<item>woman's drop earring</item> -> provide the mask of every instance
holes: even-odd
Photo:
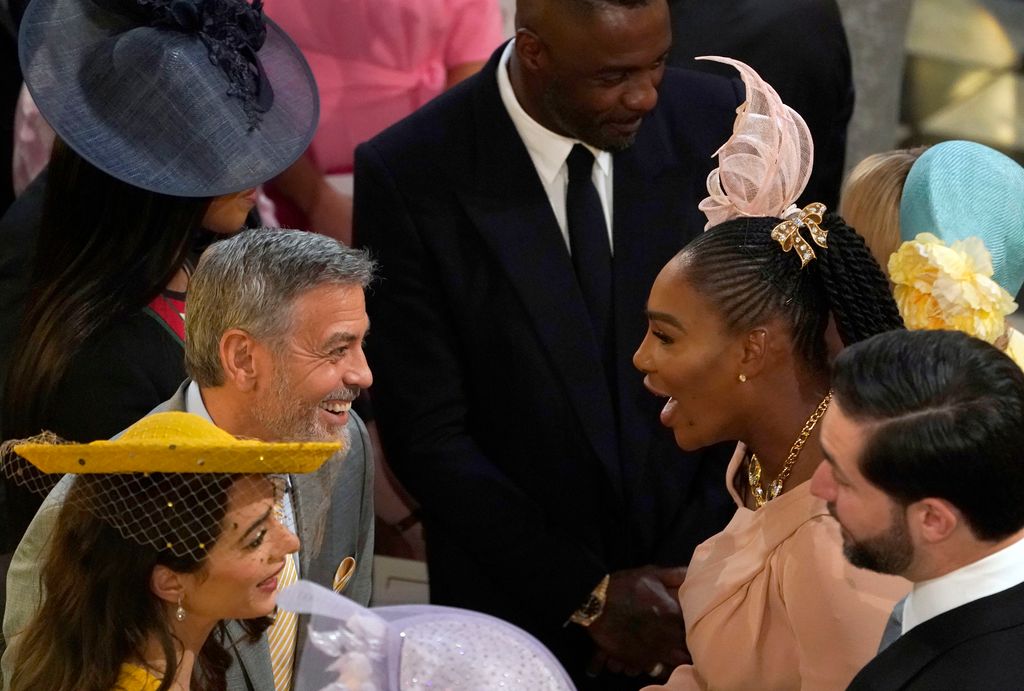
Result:
[[[175,613],[175,617],[178,622],[184,621],[186,617],[186,611],[183,606],[183,595],[180,595],[178,600],[177,607]]]
[[[738,381],[742,383],[746,383],[747,379],[746,375],[742,373],[738,375]]]

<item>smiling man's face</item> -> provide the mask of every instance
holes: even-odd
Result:
[[[363,351],[364,340],[369,327],[363,290],[360,286],[328,284],[309,290],[298,297],[292,304],[289,329],[273,352],[271,381],[252,412],[262,427],[276,440],[305,441],[328,441],[343,438],[353,401],[361,391],[372,384],[372,376]]]

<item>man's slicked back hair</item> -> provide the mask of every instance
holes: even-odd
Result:
[[[843,412],[857,421],[871,423],[872,430],[859,463],[864,478],[904,505],[929,497],[945,499],[958,508],[978,539],[995,541],[1008,537],[1024,527],[1024,373],[1008,356],[986,342],[955,331],[901,331],[882,334],[845,349],[835,361],[832,385],[835,397]]]
[[[234,328],[243,330],[260,340],[278,343],[290,328],[293,302],[301,295],[323,285],[356,286],[365,289],[374,277],[374,264],[366,251],[353,249],[329,237],[306,231],[262,228],[245,231],[231,238],[216,242],[203,254],[189,283],[187,301],[185,362],[188,375],[201,386],[216,386],[223,383],[223,372],[219,352],[220,339],[225,332]]]

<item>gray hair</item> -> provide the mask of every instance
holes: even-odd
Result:
[[[323,285],[358,286],[365,289],[373,280],[375,265],[366,251],[353,249],[329,237],[305,231],[271,228],[261,228],[245,231],[231,238],[216,242],[204,252],[188,285],[185,351],[185,365],[189,376],[200,386],[216,386],[223,383],[223,370],[219,353],[220,338],[230,329],[241,329],[258,339],[277,343],[290,328],[293,302],[303,293]]]

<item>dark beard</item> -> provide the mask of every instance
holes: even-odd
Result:
[[[572,137],[603,151],[615,153],[626,150],[635,142],[637,132],[626,136],[614,136],[603,132],[600,122],[593,122],[593,118],[581,113],[576,106],[563,97],[565,91],[558,80],[552,80],[542,94],[542,100],[546,110],[559,129]]]
[[[908,569],[913,559],[913,546],[906,523],[905,517],[900,510],[894,508],[890,528],[881,534],[858,542],[844,537],[843,552],[850,563],[858,567],[885,574],[900,575]]]

